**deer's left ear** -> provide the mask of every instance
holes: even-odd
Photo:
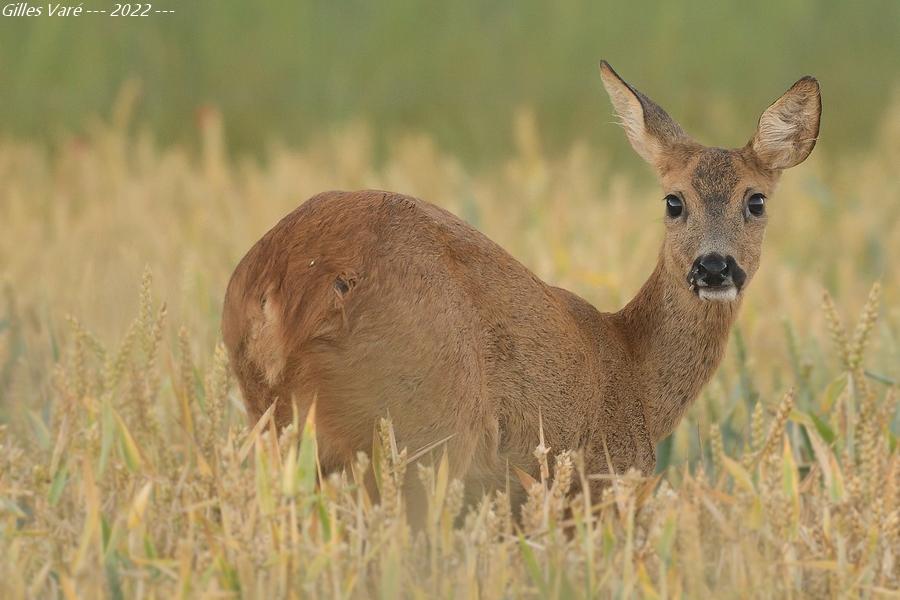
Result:
[[[821,100],[819,84],[815,78],[807,76],[798,81],[763,113],[759,120],[757,131],[749,144],[759,159],[768,169],[779,170],[795,166],[807,158],[816,144],[820,124],[821,108]]]
[[[643,94],[623,80],[605,60],[600,62],[600,72],[602,80],[622,125],[633,148],[641,157],[652,165],[658,167],[665,151],[678,142],[690,141],[688,137],[679,125],[660,107]]]

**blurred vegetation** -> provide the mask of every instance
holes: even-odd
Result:
[[[600,57],[608,59],[625,77],[662,104],[704,142],[732,146],[745,143],[761,110],[799,77],[810,72],[822,81],[825,105],[822,154],[865,145],[900,82],[900,4],[894,0],[868,0],[864,3],[803,0],[679,2],[656,0],[639,5],[611,0],[577,0],[505,2],[407,2],[403,0],[257,3],[233,0],[210,2],[162,0],[155,7],[176,9],[176,14],[143,18],[0,18],[0,133],[51,139],[62,131],[81,132],[86,115],[105,113],[125,80],[140,82],[138,122],[147,124],[164,141],[196,141],[195,113],[210,104],[224,112],[231,149],[258,152],[273,138],[296,145],[336,125],[359,119],[373,125],[376,147],[383,150],[384,140],[411,129],[428,133],[443,147],[471,164],[494,160],[512,151],[512,116],[521,106],[533,107],[548,151],[563,151],[575,137],[624,153],[625,146],[609,123],[611,114],[595,68]]]

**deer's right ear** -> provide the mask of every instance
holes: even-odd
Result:
[[[604,59],[600,64],[600,73],[605,88],[610,97],[616,113],[632,146],[641,157],[652,165],[658,166],[665,150],[677,142],[686,140],[687,136],[680,126],[660,107],[636,89],[624,81]]]

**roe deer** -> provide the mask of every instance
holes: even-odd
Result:
[[[782,170],[804,161],[816,144],[821,110],[819,86],[813,77],[801,78],[760,116],[757,131],[745,147],[734,149],[705,147],[692,140],[665,111],[623,80],[604,60],[600,66],[601,78],[633,149],[655,168],[664,192],[665,239],[655,268],[636,296],[617,313],[602,313],[573,293],[547,284],[492,241],[449,212],[415,198],[383,191],[327,192],[314,196],[284,218],[256,243],[238,265],[227,288],[222,325],[224,340],[252,422],[278,398],[273,420],[281,427],[291,422],[295,406],[303,419],[316,398],[315,425],[321,464],[325,473],[348,465],[359,451],[371,451],[376,420],[389,414],[399,444],[413,451],[445,438],[452,475],[463,479],[469,496],[506,486],[510,465],[535,475],[534,449],[539,439],[539,414],[546,443],[555,450],[581,449],[589,473],[622,472],[633,466],[649,475],[655,468],[655,444],[670,434],[719,364],[746,286],[757,270],[767,218],[765,208]],[[524,491],[515,484],[514,501],[521,500]],[[417,477],[409,476],[406,486],[418,486]]]

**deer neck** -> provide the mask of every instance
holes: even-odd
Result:
[[[729,332],[738,311],[740,299],[730,303],[702,301],[689,290],[684,278],[678,278],[667,272],[662,254],[657,267],[638,293],[616,316],[635,368],[637,392],[641,400],[648,433],[655,443],[670,434],[718,367],[727,345]]]

